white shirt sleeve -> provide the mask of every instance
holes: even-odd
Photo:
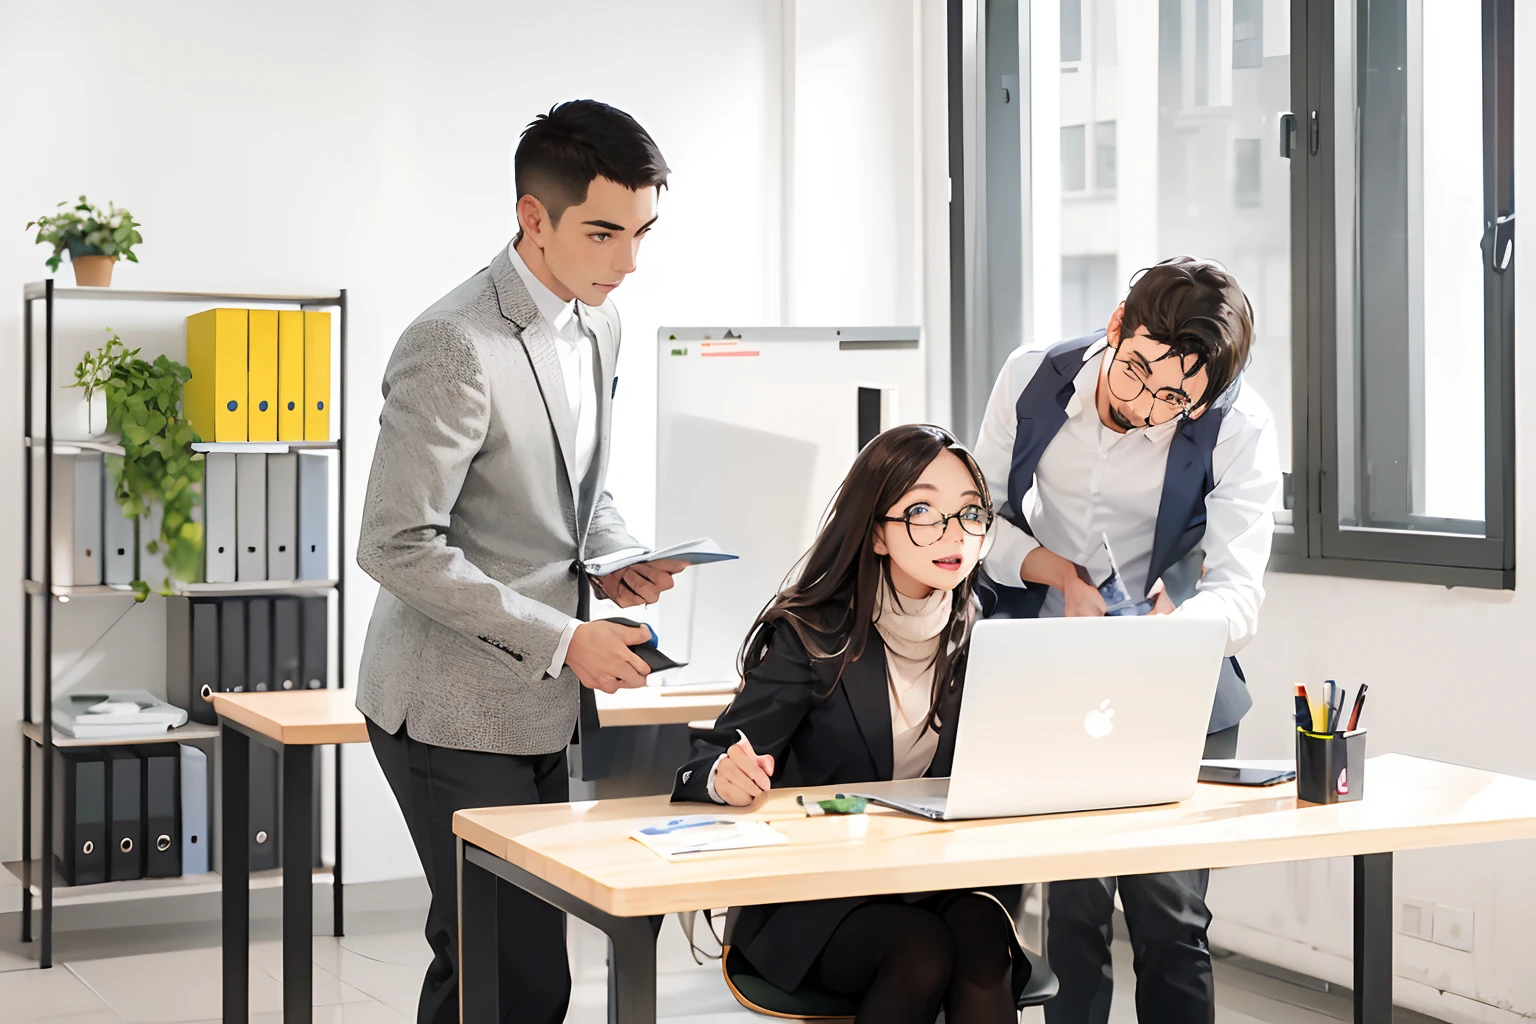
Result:
[[[581,620],[572,618],[567,624],[562,631],[549,668],[546,675],[550,678],[558,677],[564,667],[570,644],[576,628],[582,624]]]
[[[707,794],[712,801],[719,804],[726,803],[718,794],[715,788],[715,780],[718,769],[727,755],[722,753],[711,766],[706,781]]]
[[[1024,360],[1025,350],[1019,350],[1010,356],[1001,370],[990,395],[973,453],[991,491],[994,507],[1000,509],[1006,501],[1017,422],[1016,406],[1024,385],[1032,374],[1021,374],[1018,368],[1021,361],[1038,364],[1038,360]],[[1022,587],[1021,570],[1024,558],[1040,544],[1029,534],[998,514],[991,528],[991,546],[983,562],[984,569],[993,580],[1006,586]]]
[[[1230,442],[1237,446],[1227,467],[1206,499],[1207,525],[1203,540],[1204,571],[1194,593],[1175,614],[1224,618],[1230,627],[1226,655],[1234,655],[1256,635],[1259,611],[1265,596],[1263,577],[1270,556],[1274,526],[1274,511],[1281,499],[1282,481],[1276,430],[1271,418],[1258,430],[1238,433]]]

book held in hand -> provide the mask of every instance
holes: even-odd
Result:
[[[584,571],[593,576],[603,576],[637,564],[665,560],[675,560],[694,565],[733,560],[740,557],[723,551],[717,542],[710,538],[701,538],[658,550],[652,550],[633,548],[621,550],[583,563]]]

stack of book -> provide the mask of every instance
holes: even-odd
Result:
[[[188,711],[173,706],[145,691],[95,692],[70,692],[55,698],[52,713],[54,727],[68,737],[106,742],[157,738],[188,721]]]

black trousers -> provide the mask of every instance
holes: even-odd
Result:
[[[404,725],[392,735],[368,720],[370,742],[405,817],[432,894],[425,933],[434,955],[422,985],[417,1024],[452,1024],[460,1019],[458,992],[459,964],[457,901],[457,849],[451,821],[455,811],[467,808],[567,801],[569,786],[565,749],[545,755],[516,756],[437,747],[408,738]],[[500,954],[498,973],[503,1020],[520,1024],[557,1024],[565,1018],[571,987],[563,912],[503,881],[497,881],[497,925]]]
[[[1012,978],[1011,923],[995,901],[976,894],[960,894],[909,903],[898,899],[867,903],[853,910],[837,927],[811,967],[807,981],[821,989],[862,997],[854,1024],[932,1024],[942,1007],[948,1024],[1017,1024]]]
[[[1114,896],[1118,887],[1131,944],[1137,981],[1136,994],[1137,1020],[1143,1024],[1214,1022],[1214,988],[1206,932],[1212,918],[1205,904],[1209,869],[1167,873],[1055,882],[1049,886],[1048,959],[1060,982],[1060,993],[1044,1006],[1047,1024],[1107,1024],[1113,990],[1111,949]],[[1236,756],[1238,725],[1208,736],[1204,753],[1206,758],[1228,758]]]

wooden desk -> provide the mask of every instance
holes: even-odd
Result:
[[[1355,857],[1355,1020],[1389,1024],[1391,1012],[1392,851],[1536,837],[1536,782],[1402,755],[1369,759],[1363,801],[1329,806],[1297,805],[1293,786],[1245,788],[1203,785],[1184,803],[1066,815],[938,823],[872,808],[870,815],[806,818],[793,801],[798,790],[776,791],[742,812],[774,823],[792,839],[786,846],[705,855],[698,859],[668,863],[626,836],[639,822],[689,811],[664,797],[459,811],[453,818],[460,849],[463,1020],[496,1021],[495,883],[499,876],[607,932],[612,943],[609,1021],[651,1024],[655,1019],[655,922],[666,913],[732,905],[1056,880],[1346,856]]]
[[[368,742],[365,720],[355,706],[355,693],[343,690],[299,690],[282,692],[216,693],[209,698],[219,719],[222,748],[222,944],[223,1020],[228,1024],[249,1020],[249,882],[250,876],[249,817],[250,742],[254,741],[277,750],[282,758],[282,803],[281,840],[284,1021],[305,1024],[312,1020],[313,788],[318,767],[314,749],[319,745]],[[340,849],[333,865],[333,931],[341,936],[343,915]]]
[[[686,724],[694,720],[715,718],[732,702],[735,693],[700,693],[684,690],[664,694],[665,686],[648,686],[619,690],[612,694],[594,691],[594,699],[600,726],[607,727]]]

